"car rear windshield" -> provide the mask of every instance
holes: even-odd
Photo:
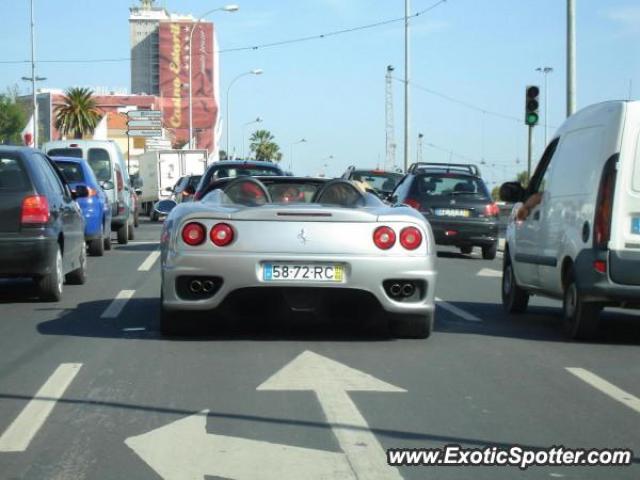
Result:
[[[351,176],[351,179],[357,181],[364,183],[365,187],[380,191],[388,192],[392,192],[404,175],[390,172],[362,171],[354,171]]]
[[[58,167],[62,173],[66,181],[70,183],[85,183],[86,181],[83,170],[80,164],[74,162],[60,161],[56,160],[55,162]]]
[[[82,150],[79,148],[58,148],[56,149],[52,149],[47,152],[49,156],[71,157],[72,158],[82,158]]]
[[[275,183],[265,182],[262,184],[268,193],[272,204],[300,204],[311,203],[321,184],[310,182],[295,182]],[[236,184],[226,190],[223,203],[250,205],[254,206],[263,205],[269,202],[260,185],[250,181],[249,182]],[[215,197],[207,195],[204,200]]]
[[[424,174],[417,177],[413,187],[413,194],[420,198],[448,197],[455,196],[469,196],[478,199],[489,200],[489,193],[484,183],[480,178],[467,175],[463,175],[452,173],[439,173],[437,174]]]
[[[98,181],[111,181],[111,162],[109,154],[107,150],[99,148],[89,149],[87,160]]]
[[[246,166],[230,167],[224,166],[214,169],[212,179],[230,178],[234,178],[242,176],[278,176],[283,175],[281,171],[275,167],[266,167],[254,165],[246,165]]]
[[[20,159],[7,154],[0,154],[0,192],[9,191],[23,191],[29,189],[29,181]]]

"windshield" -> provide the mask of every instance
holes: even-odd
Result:
[[[111,170],[111,162],[109,154],[105,149],[93,148],[88,151],[88,162],[98,181],[107,181],[111,180],[112,173]]]
[[[365,187],[384,192],[392,192],[403,176],[402,174],[387,172],[365,171],[354,171],[350,178],[353,180],[358,181],[363,183]]]
[[[462,175],[442,173],[443,174],[427,174],[421,175],[416,178],[413,190],[419,198],[430,198],[460,196],[474,197],[480,199],[489,199],[489,194],[483,181],[479,178],[466,175]]]
[[[70,183],[82,183],[86,182],[83,170],[80,164],[73,162],[68,162],[55,160],[55,162],[62,173],[66,181]]]
[[[269,175],[278,176],[282,174],[276,167],[266,167],[246,165],[248,166],[236,167],[222,166],[213,169],[212,179],[233,178],[244,176],[271,176]]]

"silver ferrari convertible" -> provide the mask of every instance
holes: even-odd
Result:
[[[356,183],[342,179],[283,177],[242,177],[215,181],[205,190],[201,201],[178,204],[166,217],[161,238],[161,332],[167,335],[178,334],[192,311],[208,311],[206,318],[215,321],[216,315],[229,309],[259,305],[263,311],[280,308],[292,313],[328,312],[333,307],[365,304],[388,319],[392,331],[398,336],[425,338],[431,334],[434,321],[434,295],[436,278],[434,237],[427,220],[415,210],[403,205],[389,206]]]

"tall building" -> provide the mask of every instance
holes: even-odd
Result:
[[[152,0],[143,0],[140,7],[131,7],[129,20],[130,26],[131,54],[131,92],[135,94],[159,94],[159,23],[163,20],[168,20],[170,16],[164,8],[155,7]]]

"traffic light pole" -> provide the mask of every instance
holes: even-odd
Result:
[[[528,164],[527,177],[527,183],[530,181],[532,168],[532,164],[533,142],[533,126],[529,124],[528,129],[528,152],[527,157],[528,161],[527,166]]]

